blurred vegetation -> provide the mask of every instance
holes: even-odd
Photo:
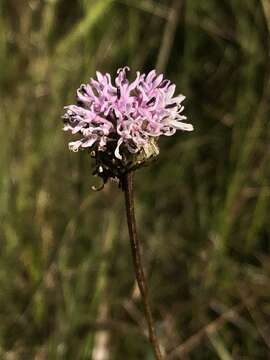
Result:
[[[73,154],[67,150],[68,135],[62,132],[62,106],[74,102],[75,89],[98,71],[115,72],[118,67],[128,64],[134,70],[147,71],[155,67],[178,85],[178,90],[186,95],[186,113],[196,129],[193,134],[181,134],[161,141],[160,159],[150,167],[138,171],[136,178],[136,201],[140,236],[143,242],[143,254],[160,341],[171,359],[246,359],[268,359],[270,355],[270,315],[269,144],[269,101],[270,97],[269,56],[270,7],[268,0],[162,0],[0,0],[0,145],[0,358],[5,360],[82,359],[153,359],[146,335],[142,309],[135,287],[123,205],[123,197],[115,184],[107,185],[104,191],[97,193],[90,190],[97,180],[91,176],[91,166],[87,153]]]

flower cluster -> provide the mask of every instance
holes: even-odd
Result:
[[[193,126],[184,122],[186,118],[182,113],[183,109],[182,103],[185,97],[182,95],[174,96],[176,86],[168,80],[164,79],[163,75],[158,75],[154,69],[146,75],[138,72],[135,80],[130,83],[127,77],[128,66],[118,70],[113,84],[110,74],[96,73],[97,79],[90,79],[90,83],[81,85],[77,92],[77,105],[72,105],[65,107],[64,122],[64,130],[72,133],[81,135],[81,139],[69,143],[69,148],[74,151],[81,149],[89,148],[94,155],[109,152],[118,163],[126,159],[129,155],[136,154],[147,159],[153,155],[153,145],[160,135],[172,136],[177,130],[192,131]],[[158,148],[155,145],[156,153]]]

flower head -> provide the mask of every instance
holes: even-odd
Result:
[[[96,73],[96,79],[90,79],[90,83],[81,85],[77,92],[77,105],[66,106],[63,118],[65,131],[69,131],[73,134],[80,134],[80,139],[69,143],[69,148],[74,151],[88,148],[96,161],[97,169],[96,173],[106,182],[108,178],[112,177],[120,178],[121,174],[143,163],[158,154],[157,140],[162,135],[171,136],[178,130],[193,131],[193,126],[184,122],[186,118],[182,113],[184,108],[182,102],[186,98],[182,95],[174,96],[176,86],[168,80],[164,79],[163,74],[158,75],[154,69],[146,75],[138,72],[134,81],[130,82],[127,77],[129,67],[125,67],[118,70],[113,83],[110,74]]]

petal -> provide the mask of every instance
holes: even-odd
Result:
[[[194,129],[194,128],[192,124],[188,124],[180,121],[174,120],[170,120],[166,122],[166,126],[167,125],[176,129],[186,131],[193,131]]]
[[[161,74],[154,80],[153,85],[154,87],[158,87],[162,81],[163,79],[163,74]]]
[[[147,81],[145,82],[152,82],[152,81],[156,75],[156,70],[153,70],[149,72],[145,80]]]
[[[137,72],[136,74],[136,78],[129,86],[129,91],[130,91],[134,90],[137,86],[139,82],[141,79],[141,77],[140,72]]]
[[[179,95],[175,97],[172,99],[174,103],[175,102],[176,102],[180,104],[181,102],[185,100],[186,97],[184,95],[180,94]]]
[[[97,136],[94,136],[87,139],[87,140],[82,143],[81,147],[86,148],[86,147],[90,147],[96,142],[97,138]]]
[[[170,97],[171,99],[175,91],[176,87],[173,83],[172,85],[170,85],[166,92],[166,96],[169,101]]]
[[[117,146],[115,150],[115,157],[121,160],[122,160],[122,156],[119,151],[120,149],[121,144],[123,143],[123,139],[121,138],[120,138],[117,143]]]
[[[80,140],[72,142],[71,143],[70,141],[68,145],[70,150],[76,152],[77,152],[80,147],[81,147],[82,143],[82,141]]]
[[[98,71],[96,71],[96,76],[99,82],[102,83],[104,82],[104,76]]]

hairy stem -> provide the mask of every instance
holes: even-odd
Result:
[[[141,258],[140,243],[137,236],[135,215],[134,204],[133,181],[133,171],[124,175],[123,182],[123,188],[125,195],[126,211],[132,254],[134,267],[136,278],[142,299],[144,308],[144,311],[148,327],[149,339],[152,345],[154,352],[156,360],[162,360],[162,357],[159,345],[154,326],[154,323],[149,301],[148,290],[147,283],[146,282]]]

